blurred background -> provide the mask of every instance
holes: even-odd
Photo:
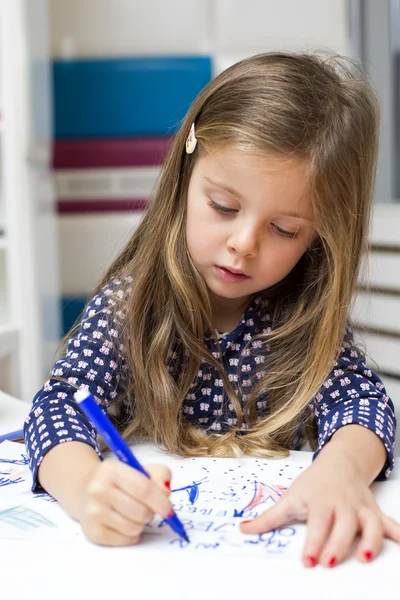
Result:
[[[381,373],[394,400],[400,402],[400,0],[228,0],[0,0],[0,389],[29,402],[47,377],[59,340],[75,321],[102,274],[130,236],[140,220],[172,138],[194,97],[217,73],[243,57],[270,50],[329,50],[361,59],[377,89],[382,104],[382,132],[373,222],[366,272],[360,282],[353,313],[357,331],[368,350],[368,360]]]

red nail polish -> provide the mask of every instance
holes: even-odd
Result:
[[[170,481],[165,481],[164,484],[166,488],[170,491],[171,491],[171,486]]]
[[[336,557],[331,557],[328,563],[328,566],[332,568],[333,567],[336,565],[336,561],[337,561]]]
[[[316,566],[317,562],[316,558],[313,556],[306,556],[305,559],[304,559],[307,565],[307,566],[314,567]]]
[[[368,561],[372,560],[373,556],[372,552],[370,551],[365,551],[364,553],[364,557],[366,561]]]
[[[165,518],[170,518],[174,516],[175,514],[174,510],[173,509],[170,511],[171,512],[167,514]]]
[[[244,524],[250,523],[252,521],[250,520],[245,520],[241,522],[242,526]]]

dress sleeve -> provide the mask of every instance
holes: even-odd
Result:
[[[121,298],[129,291],[122,281],[115,280],[103,288],[88,304],[76,335],[68,340],[66,352],[54,365],[49,379],[34,397],[31,410],[24,424],[24,437],[33,478],[32,492],[42,490],[37,478],[38,469],[46,453],[58,444],[70,441],[79,441],[92,446],[102,460],[102,456],[95,429],[79,408],[73,397],[76,389],[87,389],[101,405],[105,414],[124,390],[126,366],[123,356],[123,347],[119,340],[120,323],[117,319],[118,312],[110,311],[115,301],[115,294]]]
[[[366,366],[365,358],[354,346],[352,328],[348,326],[339,358],[335,365],[333,370],[312,402],[314,412],[318,428],[318,447],[313,456],[313,460],[336,431],[347,424],[359,424],[371,430],[382,440],[387,452],[387,462],[376,480],[382,480],[388,477],[394,466],[394,455],[396,420],[393,402],[386,393],[384,385],[376,373]]]

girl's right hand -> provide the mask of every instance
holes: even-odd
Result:
[[[101,462],[90,475],[86,482],[83,492],[80,510],[80,523],[85,536],[91,541],[100,545],[113,546],[121,546],[134,545],[138,543],[145,524],[151,520],[155,514],[165,517],[174,509],[169,499],[171,473],[169,469],[162,465],[152,465],[145,467],[151,478],[147,477],[126,464],[114,459],[110,459]]]

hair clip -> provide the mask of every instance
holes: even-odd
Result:
[[[192,123],[189,134],[186,141],[186,153],[191,155],[194,151],[197,145],[197,139],[195,135],[195,127],[194,123]]]

